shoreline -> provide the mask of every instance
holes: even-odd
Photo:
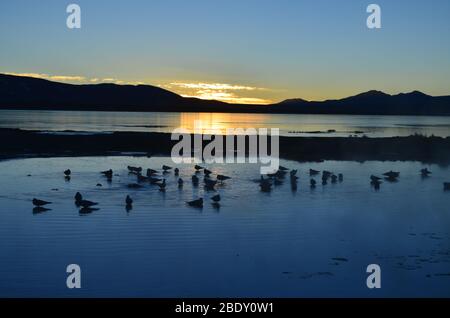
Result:
[[[172,148],[178,141],[172,141],[170,133],[142,132],[114,132],[107,134],[47,134],[40,131],[30,131],[17,129],[1,128],[0,133],[1,147],[0,160],[23,158],[50,157],[112,156],[122,155],[155,156],[170,156]],[[280,136],[280,158],[298,161],[322,161],[326,160],[349,161],[419,161],[425,163],[436,163],[444,165],[450,165],[450,137],[427,137],[417,135],[406,137],[383,137],[379,138],[357,137],[286,137]],[[209,143],[209,141],[203,141],[203,147]]]

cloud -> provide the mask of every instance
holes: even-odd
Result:
[[[51,75],[43,73],[21,73],[5,72],[4,74],[16,76],[30,77],[43,79],[60,82],[77,83],[113,83],[121,85],[143,85],[146,83],[135,81],[126,81],[120,80],[113,78],[90,78],[83,76],[58,75]]]
[[[173,82],[166,85],[162,85],[162,87],[175,90],[181,95],[185,97],[191,97],[209,100],[217,100],[230,103],[247,104],[269,104],[273,101],[255,96],[247,96],[249,93],[254,92],[268,91],[268,89],[264,88],[240,85],[236,85],[224,83],[195,83]]]
[[[86,77],[82,76],[77,76],[57,75],[52,75],[41,73],[4,73],[8,75],[20,76],[37,78],[51,80],[55,81],[70,82],[83,82],[87,80]]]

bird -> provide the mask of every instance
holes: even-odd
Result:
[[[64,171],[65,176],[68,177],[71,175],[71,171],[72,170],[68,169]]]
[[[326,170],[322,172],[322,178],[327,178],[327,179],[332,176],[333,173],[329,171],[326,171]]]
[[[179,188],[183,187],[184,182],[183,179],[179,178],[178,181],[178,186]]]
[[[212,198],[211,196],[211,200],[215,202],[219,202],[221,201],[221,197],[220,194],[216,194],[218,195],[214,195]]]
[[[137,167],[129,166],[127,167],[130,172],[133,173],[141,173],[142,171],[142,167]]]
[[[89,208],[93,206],[98,205],[98,203],[96,202],[91,201],[87,200],[81,200],[80,202],[79,200],[79,205],[83,207],[84,208]]]
[[[203,206],[203,200],[204,199],[200,198],[192,201],[187,202],[188,205],[194,207],[202,208]]]
[[[175,176],[178,176],[179,174],[179,168],[175,168],[174,171]]]
[[[311,188],[315,188],[316,186],[316,180],[312,179],[310,179],[310,186]]]
[[[146,172],[147,177],[150,177],[158,173],[157,172],[157,171],[153,169],[147,169],[147,174]]]
[[[289,169],[283,166],[279,166],[279,170],[284,171],[288,171]]]
[[[133,204],[133,200],[132,199],[128,194],[125,200],[127,206],[131,206]]]
[[[426,168],[423,169],[421,169],[421,174],[423,177],[427,177],[431,174],[433,173]]]
[[[194,170],[200,171],[198,170],[203,170],[204,168],[204,167],[197,165],[196,164],[194,168],[196,169]]]
[[[112,179],[113,174],[113,170],[112,169],[108,169],[110,170],[102,171],[101,174],[102,174],[109,179]]]
[[[262,175],[259,184],[261,191],[266,192],[270,192],[272,187],[272,183],[270,179],[264,179],[264,178]]]
[[[164,171],[168,171],[172,169],[172,167],[164,165],[163,164],[162,168]]]
[[[152,184],[156,184],[162,181],[162,179],[153,177],[149,177],[149,179],[148,179],[151,185]]]
[[[212,174],[212,171],[209,170],[205,168],[203,171],[204,171],[205,176],[210,176],[208,175]]]
[[[41,200],[34,198],[32,201],[33,205],[38,206],[36,207],[41,207],[52,203],[53,202],[49,202]]]
[[[80,192],[77,192],[74,197],[75,201],[78,202],[82,201],[83,199],[83,198]]]
[[[231,179],[231,177],[223,175],[217,175],[217,180],[219,180],[220,182],[224,182],[223,181]]]
[[[319,174],[321,172],[316,170],[310,169],[309,172],[310,176],[314,176]]]
[[[398,178],[400,174],[399,172],[390,171],[383,174],[383,175],[389,178],[394,179]]]
[[[290,176],[294,176],[297,175],[298,170],[291,170],[290,172]]]
[[[376,182],[381,180],[382,178],[379,177],[374,175],[371,175],[370,178],[372,182]]]
[[[144,182],[149,180],[149,177],[141,175],[142,174],[137,174],[137,180],[138,184],[140,182]]]
[[[337,176],[333,174],[332,176],[331,174],[331,180],[333,181],[330,181],[334,184],[337,182],[338,178]]]
[[[155,184],[159,186],[159,190],[162,192],[164,192],[166,188],[166,179],[162,179],[164,180],[160,183],[157,183]]]
[[[339,181],[339,182],[343,182],[344,177],[342,173],[339,173],[338,177]]]
[[[214,189],[214,187],[217,183],[219,181],[215,180],[214,180],[207,178],[204,179],[205,187],[208,189]]]

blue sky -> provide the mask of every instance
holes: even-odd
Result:
[[[39,1],[17,0],[11,1],[1,0],[0,5],[0,72],[15,73],[33,73],[39,76],[76,82],[114,81],[120,83],[144,83],[162,86],[184,95],[205,97],[209,95],[224,99],[229,98],[244,101],[276,101],[288,98],[322,99],[343,97],[371,89],[377,89],[392,93],[420,90],[433,95],[450,95],[450,0],[421,1],[391,0],[353,1],[321,0],[229,0],[225,1],[203,0],[118,0],[114,1],[98,0],[45,0]],[[382,11],[382,30],[369,30],[366,26],[366,6],[371,3],[380,4]],[[66,6],[71,3],[79,4],[82,11],[82,29],[72,31],[66,27]]]

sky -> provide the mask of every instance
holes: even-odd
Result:
[[[340,0],[126,0],[74,0],[70,1],[58,0],[0,0],[0,72],[32,76],[73,83],[89,83],[112,82],[120,84],[147,84],[160,86],[183,95],[231,102],[254,103],[270,103],[289,98],[301,98],[309,100],[321,100],[345,97],[374,89],[393,94],[418,90],[433,95],[450,95],[450,0]],[[381,7],[382,29],[367,29],[367,5],[375,3]],[[68,29],[66,8],[71,2],[81,6],[81,29]]]

